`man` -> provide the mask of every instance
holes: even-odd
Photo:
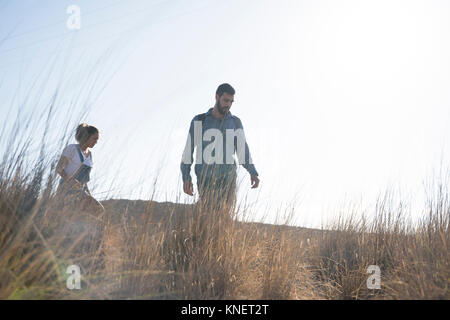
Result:
[[[235,203],[236,181],[236,164],[232,157],[236,152],[240,163],[250,173],[252,188],[257,188],[259,184],[258,174],[251,160],[249,149],[245,139],[241,120],[229,111],[234,100],[235,90],[231,85],[224,83],[217,88],[215,97],[216,101],[214,107],[209,109],[207,113],[195,116],[191,122],[188,137],[181,164],[184,193],[193,196],[193,186],[190,172],[193,161],[194,148],[197,147],[195,170],[200,200],[217,203],[223,202],[230,206]]]

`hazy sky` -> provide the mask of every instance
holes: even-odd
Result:
[[[192,202],[193,198],[182,195],[179,165],[191,118],[214,105],[214,94],[218,85],[226,81],[235,87],[236,93],[231,112],[241,118],[254,162],[261,178],[260,189],[251,190],[248,174],[241,168],[239,198],[252,205],[257,216],[268,215],[269,221],[295,203],[295,218],[300,225],[317,226],[351,201],[368,207],[387,186],[401,191],[403,197],[414,202],[417,213],[424,200],[424,183],[432,173],[448,162],[450,129],[450,2],[429,0],[349,1],[291,1],[145,0],[52,1],[0,0],[0,92],[2,120],[10,107],[19,108],[18,102],[35,79],[39,79],[37,92],[50,95],[54,86],[61,85],[59,109],[64,110],[73,103],[81,108],[88,89],[95,85],[99,94],[84,121],[99,128],[102,135],[94,151],[93,187],[97,198],[112,197]],[[81,8],[81,29],[69,30],[66,25],[69,15],[66,11],[71,4]],[[21,112],[25,115],[41,105],[30,100]],[[47,79],[42,74],[53,65],[52,76]],[[61,124],[68,112],[61,111]]]

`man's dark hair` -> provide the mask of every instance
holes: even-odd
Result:
[[[235,90],[234,89],[230,84],[226,83],[223,83],[225,84],[221,84],[218,88],[217,87],[216,94],[218,94],[220,98],[224,92],[230,95],[234,95],[235,94]]]

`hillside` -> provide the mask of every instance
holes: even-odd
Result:
[[[122,221],[132,222],[133,221],[139,221],[144,222],[147,218],[152,223],[175,223],[180,220],[180,216],[190,215],[196,206],[193,205],[168,202],[163,202],[140,200],[114,199],[111,199],[101,202],[106,210],[106,213],[112,223],[119,223]],[[283,225],[278,225],[256,222],[238,223],[249,227],[254,227],[267,232],[272,232],[276,230],[284,230],[293,232],[303,236],[308,235],[317,235],[323,232],[323,230]]]

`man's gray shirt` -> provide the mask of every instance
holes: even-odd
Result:
[[[197,125],[201,123],[202,130],[200,139],[202,144],[202,151],[206,149],[211,143],[216,142],[211,138],[212,141],[208,141],[203,138],[206,131],[210,129],[216,129],[220,131],[223,141],[222,140],[223,162],[208,164],[203,161],[203,151],[201,160],[196,158],[195,165],[195,172],[198,177],[202,175],[207,177],[216,176],[227,176],[232,174],[236,169],[236,163],[234,160],[231,164],[226,158],[226,149],[227,143],[233,143],[233,154],[237,154],[239,162],[251,175],[258,175],[255,167],[252,163],[248,145],[246,141],[241,120],[237,117],[228,112],[222,120],[215,118],[212,113],[213,108],[210,108],[206,114],[204,114],[204,120],[200,119],[200,115],[195,116],[191,121],[188,138],[181,163],[181,169],[183,181],[191,180],[190,172],[192,163],[194,163],[193,156],[195,146],[198,150],[199,145],[194,145],[199,143],[198,139],[194,139],[194,125],[197,120]],[[244,149],[238,149],[243,152],[237,152],[238,144],[233,136],[233,141],[227,141],[227,129],[229,132],[231,128],[235,132],[241,132],[243,140],[245,143],[245,155],[243,154]],[[198,158],[199,153],[196,154]]]

